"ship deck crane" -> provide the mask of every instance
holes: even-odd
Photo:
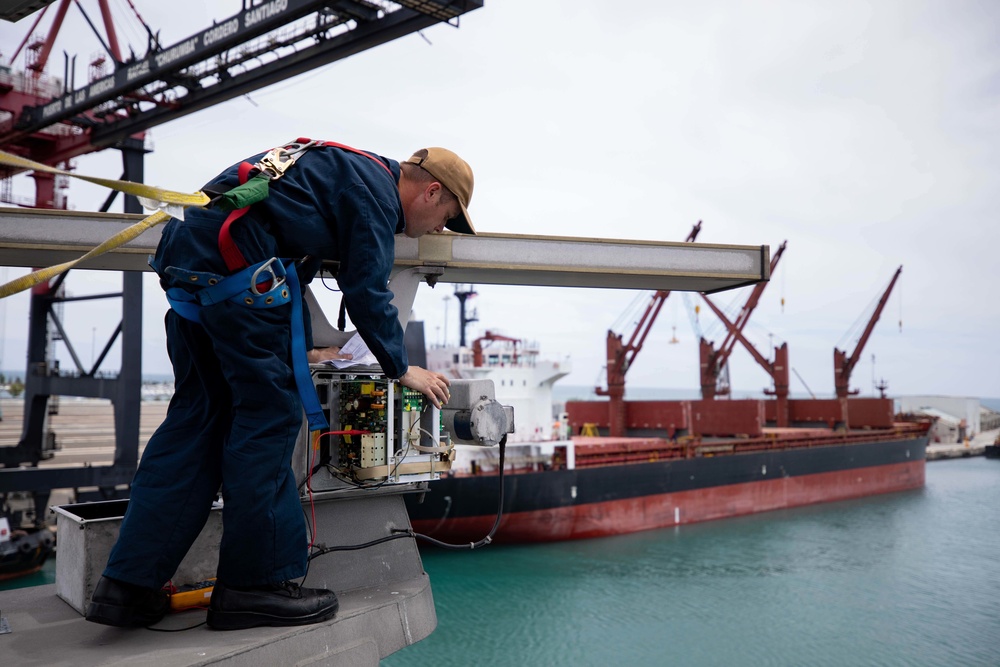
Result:
[[[859,339],[854,351],[849,357],[846,352],[834,347],[834,376],[836,397],[840,399],[845,399],[850,395],[857,395],[860,390],[856,389],[852,391],[849,387],[851,375],[874,328],[902,271],[902,264],[896,271],[888,286],[882,295],[864,331]]]
[[[727,328],[727,335],[716,352],[712,343],[702,338],[700,342],[701,356],[701,382],[702,398],[709,399],[729,393],[729,386],[719,387],[718,380],[737,342],[741,342],[753,355],[755,351],[742,333],[756,307],[768,283],[764,282],[755,285],[743,307],[734,322],[730,322],[726,315],[715,305],[707,295],[701,294],[702,298]],[[787,245],[785,240],[778,248],[771,260],[770,268],[773,273]]]
[[[485,359],[483,341],[503,341],[512,343],[514,347],[513,362],[517,363],[518,358],[517,347],[521,342],[521,340],[492,332],[488,330],[483,335],[477,338],[473,341],[473,365],[476,367],[483,367]]]
[[[625,376],[642,347],[666,299],[670,295],[670,290],[658,290],[652,295],[648,304],[627,343],[623,344],[623,336],[609,329],[607,333],[607,363],[606,368],[607,388],[596,387],[596,395],[609,396],[609,433],[613,436],[625,436]],[[702,221],[698,221],[684,241],[689,243],[694,242],[700,232]]]
[[[774,384],[774,390],[765,390],[765,393],[776,397],[777,407],[777,426],[783,427],[788,425],[789,366],[787,342],[776,348],[773,362],[766,359],[742,333],[744,328],[758,304],[767,283],[758,283],[753,289],[735,321],[731,322],[722,310],[714,304],[707,295],[701,295],[705,302],[727,328],[727,336],[717,352],[713,344],[702,337],[700,341],[700,362],[702,395],[704,399],[713,399],[717,394],[729,393],[730,388],[728,384],[719,392],[718,381],[737,342],[741,343],[762,368],[771,376]],[[773,273],[787,245],[787,241],[783,241],[777,250],[771,261],[770,269]]]

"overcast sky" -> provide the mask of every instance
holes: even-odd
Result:
[[[874,379],[886,379],[891,395],[936,394],[1000,397],[1000,312],[996,296],[1000,275],[1000,40],[1000,3],[988,0],[634,2],[486,0],[486,6],[462,18],[458,29],[443,24],[152,130],[155,151],[146,158],[147,183],[191,191],[230,163],[300,135],[335,140],[400,159],[426,144],[448,146],[467,159],[477,174],[471,214],[480,231],[679,241],[702,219],[700,242],[789,245],[746,332],[765,356],[773,344],[788,341],[792,366],[817,396],[833,395],[833,347],[853,352],[861,329],[898,266],[904,271],[854,373],[852,386],[870,395]],[[628,337],[649,295],[625,291],[477,286],[479,319],[469,337],[488,330],[538,341],[549,358],[571,357],[574,370],[562,383],[589,386],[603,381],[605,336],[609,326]],[[690,312],[698,298],[671,295],[627,379],[632,386],[697,389],[698,350]],[[240,10],[240,0],[134,2],[165,44],[175,43]],[[448,284],[418,294],[414,315],[426,322],[428,340],[457,339],[457,303]],[[165,304],[150,275],[145,320],[144,373],[168,372],[161,322]],[[85,362],[118,321],[90,302],[69,324]],[[3,368],[24,368],[26,297],[5,300]],[[759,393],[770,380],[740,348],[731,357],[731,378],[735,391]],[[111,152],[76,160],[81,173],[118,177],[121,157]],[[68,286],[76,293],[104,291],[118,279],[111,273],[78,272]],[[72,209],[95,210],[106,193],[75,181],[69,190]],[[0,49],[8,56],[31,24],[0,25]],[[719,344],[725,333],[703,305],[697,327]],[[749,292],[741,289],[714,297],[735,315]],[[99,47],[92,39],[76,49],[82,63]],[[793,374],[792,391],[807,391]]]

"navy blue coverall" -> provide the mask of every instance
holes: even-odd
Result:
[[[229,301],[200,308],[200,323],[189,321],[170,309],[165,320],[168,352],[175,372],[175,391],[163,423],[150,438],[132,483],[128,509],[104,575],[156,590],[169,580],[206,521],[212,501],[221,487],[224,504],[218,578],[231,586],[257,586],[303,577],[308,557],[305,522],[290,461],[304,415],[291,367],[290,303],[268,309],[254,309]],[[353,323],[389,377],[398,378],[408,370],[402,331],[387,283],[394,259],[394,235],[403,231],[404,222],[398,189],[399,164],[381,157],[388,171],[368,157],[332,147],[311,148],[270,189],[270,194],[233,225],[232,237],[250,265],[272,258],[310,258],[297,266],[302,286],[315,276],[321,259],[340,260],[338,279]],[[199,288],[193,272],[229,275],[219,250],[219,231],[227,212],[189,208],[183,221],[172,219],[165,226],[152,264],[164,289],[180,286],[191,292]],[[226,188],[238,185],[236,164],[211,182]],[[306,350],[312,346],[306,313]],[[247,159],[256,164],[261,155]]]

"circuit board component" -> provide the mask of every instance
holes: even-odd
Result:
[[[441,412],[421,394],[379,374],[355,374],[313,367],[312,372],[319,399],[330,424],[330,430],[308,439],[302,435],[296,449],[297,473],[301,482],[307,477],[311,491],[330,490],[347,486],[365,486],[416,482],[436,479],[450,468],[454,453],[450,435],[442,430]]]

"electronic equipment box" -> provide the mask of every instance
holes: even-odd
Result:
[[[326,366],[311,366],[311,374],[322,407],[330,424],[329,431],[310,433],[306,425],[300,433],[293,464],[301,493],[377,487],[435,480],[450,469],[455,454],[451,436],[443,430],[441,413],[423,394],[405,387],[376,370],[370,373],[346,372]]]

